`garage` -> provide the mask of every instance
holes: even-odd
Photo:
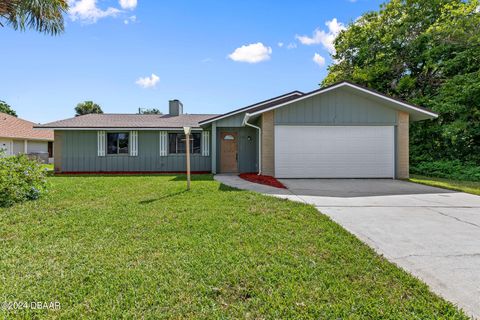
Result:
[[[274,150],[275,156],[275,176],[279,178],[395,178],[395,135],[394,126],[310,126],[276,125]]]

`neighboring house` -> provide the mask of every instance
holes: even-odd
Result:
[[[193,129],[192,150],[192,171],[219,173],[259,172],[280,178],[407,178],[409,173],[409,122],[436,118],[436,114],[428,110],[384,95],[361,86],[346,82],[336,84],[307,93],[295,91],[264,101],[221,115],[196,115],[182,114],[183,105],[177,100],[170,101],[170,111],[168,115],[125,115],[109,114],[87,115],[59,121],[39,126],[55,130],[55,171],[60,172],[173,172],[185,171],[185,142],[182,127],[189,126]]]
[[[53,163],[53,145],[54,135],[53,130],[42,130],[33,128],[35,123],[12,116],[4,113],[0,113],[0,149],[2,149],[6,155],[26,154],[37,158],[43,162],[48,163]]]

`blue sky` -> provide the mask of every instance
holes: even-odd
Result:
[[[167,113],[169,99],[181,99],[186,113],[221,113],[294,90],[308,91],[318,88],[318,84],[325,76],[330,63],[331,41],[339,30],[366,11],[377,10],[382,1],[373,0],[303,1],[259,1],[253,0],[231,1],[160,1],[124,0],[116,1],[72,0],[70,14],[66,16],[66,33],[53,37],[31,31],[20,32],[5,28],[0,29],[3,48],[1,54],[0,100],[4,100],[12,106],[22,118],[41,123],[71,117],[78,102],[92,100],[100,104],[105,113],[135,113],[139,107],[156,108]]]

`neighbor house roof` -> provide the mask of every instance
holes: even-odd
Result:
[[[0,137],[5,138],[22,139],[35,140],[39,140],[54,141],[54,135],[52,130],[42,130],[34,129],[35,123],[9,115],[10,114],[0,113]]]
[[[177,116],[169,115],[147,114],[88,114],[58,121],[35,126],[38,128],[67,129],[119,129],[136,128],[141,129],[176,128],[188,127],[199,128],[199,122],[217,116],[206,114],[184,114]]]

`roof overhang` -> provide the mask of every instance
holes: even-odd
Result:
[[[354,93],[361,95],[380,102],[395,109],[409,113],[411,121],[415,121],[438,118],[437,114],[429,110],[385,95],[368,88],[345,81],[307,93],[293,100],[251,113],[248,117],[253,118],[261,114],[290,104],[335,90],[342,88]]]
[[[292,92],[266,100],[238,109],[235,110],[206,120],[202,121],[199,122],[200,126],[204,126],[213,122],[244,112],[247,112],[252,109],[274,102],[278,100],[281,100],[287,97],[294,96],[299,96],[303,95],[303,93],[299,91],[292,91]]]
[[[34,128],[43,129],[55,130],[70,131],[96,131],[100,130],[105,131],[129,131],[133,130],[150,131],[183,131],[183,127],[170,127],[166,128],[162,127],[36,127]],[[203,129],[199,127],[192,127],[191,130],[198,131],[202,131]]]
[[[54,139],[47,138],[43,138],[21,137],[4,136],[0,136],[0,139],[6,139],[19,140],[23,140],[40,141],[54,141]]]

